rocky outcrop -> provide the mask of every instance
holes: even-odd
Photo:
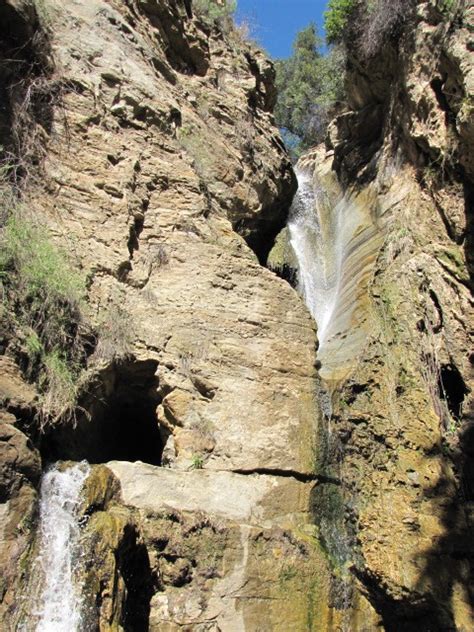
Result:
[[[0,590],[2,626],[26,625],[24,603],[35,546],[36,492],[42,461],[85,458],[95,464],[86,484],[82,515],[88,627],[101,630],[419,630],[467,630],[472,628],[472,453],[472,210],[472,48],[469,29],[470,4],[450,18],[434,1],[418,3],[416,18],[404,34],[369,60],[356,51],[349,52],[349,108],[330,125],[327,144],[306,156],[300,164],[313,175],[326,228],[331,226],[331,210],[343,206],[341,296],[320,354],[324,419],[318,414],[316,338],[313,322],[293,288],[261,265],[284,223],[295,180],[271,114],[274,96],[272,65],[234,31],[195,14],[188,0],[46,0],[40,3],[3,1],[0,13],[16,36],[3,37],[0,48],[5,106],[0,113],[1,144],[16,156],[27,147],[32,151],[16,172],[16,183],[29,181],[22,199],[87,277],[87,369],[75,422],[56,425],[39,434],[36,419],[37,396],[12,358],[22,364],[21,341],[12,342],[12,331],[1,332],[2,466],[0,481],[0,563],[6,570]],[[282,233],[268,263],[294,284],[295,261],[288,258],[288,231]],[[18,126],[18,107],[33,93],[33,107],[27,111],[27,133]]]
[[[261,628],[270,630],[305,629],[309,617],[314,616],[316,593],[324,589],[322,555],[315,546],[314,531],[308,511],[310,486],[293,478],[259,474],[246,475],[237,473],[200,470],[183,473],[170,469],[120,462],[107,464],[120,481],[124,503],[137,508],[148,550],[152,552],[151,572],[158,588],[151,602],[150,630],[175,629],[198,622],[206,629],[244,630]],[[270,602],[264,617],[258,604],[260,600]]]
[[[320,603],[330,603],[327,569],[310,520],[310,493],[314,485],[314,432],[318,414],[314,387],[316,338],[313,322],[293,289],[261,265],[285,219],[295,185],[292,170],[273,120],[273,68],[260,52],[241,40],[238,33],[195,16],[190,1],[133,0],[47,1],[38,4],[51,58],[43,89],[56,91],[47,120],[33,120],[45,150],[41,183],[32,179],[23,199],[88,279],[87,316],[94,334],[89,341],[87,376],[75,422],[48,427],[38,440],[44,462],[61,459],[109,462],[121,485],[98,465],[87,484],[84,535],[89,558],[84,574],[89,603],[97,604],[88,616],[93,630],[196,629],[324,630],[331,612],[327,608],[315,618]],[[13,565],[10,602],[5,603],[4,625],[23,619],[18,607],[19,585],[26,585],[17,566]],[[7,1],[9,14],[28,16],[25,6]]]
[[[371,57],[353,40],[348,49],[348,109],[330,124],[326,144],[304,154],[297,167],[311,182],[326,276],[337,289],[328,327],[321,327],[319,359],[323,388],[321,400],[327,427],[320,426],[317,471],[328,480],[315,488],[312,498],[314,514],[323,544],[333,561],[335,586],[339,594],[356,589],[349,601],[362,591],[371,604],[357,604],[365,613],[365,629],[408,630],[467,630],[473,628],[472,569],[472,426],[473,422],[472,323],[472,130],[473,56],[470,29],[474,9],[471,2],[449,3],[419,2],[412,17],[407,11],[404,35],[388,41]],[[284,247],[289,240],[282,232],[268,262],[277,269],[296,267]]]
[[[0,617],[8,618],[7,611],[17,606],[18,595],[15,590],[28,565],[33,536],[31,529],[35,521],[37,495],[36,490],[41,474],[41,461],[39,453],[18,426],[31,409],[35,398],[35,389],[25,383],[18,368],[9,358],[2,356],[0,360],[0,400],[2,404],[0,415],[0,563],[2,570],[2,579],[0,585]]]

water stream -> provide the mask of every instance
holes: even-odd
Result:
[[[290,242],[298,263],[298,289],[317,324],[319,344],[318,356],[322,364],[320,374],[323,379],[318,385],[318,400],[322,416],[319,432],[319,451],[321,455],[320,470],[330,477],[337,477],[338,473],[332,466],[330,459],[338,440],[332,433],[332,405],[331,392],[324,378],[333,375],[333,355],[344,353],[346,333],[353,309],[348,296],[347,275],[353,241],[360,219],[357,209],[343,196],[325,189],[314,176],[312,171],[296,167],[296,173],[299,187],[290,212],[288,223]],[[333,579],[334,596],[339,610],[343,613],[340,628],[343,632],[350,632],[352,628],[351,619],[352,579],[347,567],[352,555],[351,544],[344,526],[343,503],[340,489],[334,485],[319,485],[319,494],[312,500],[317,503],[319,519],[318,524],[324,545],[328,551],[335,569]]]
[[[81,623],[81,613],[82,607],[81,586],[77,579],[75,571],[80,554],[79,548],[80,530],[78,511],[81,500],[81,491],[90,469],[86,461],[65,469],[54,466],[43,475],[41,487],[40,512],[40,543],[37,561],[42,580],[37,616],[36,632],[82,632],[84,628]]]

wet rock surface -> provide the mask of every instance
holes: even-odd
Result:
[[[466,630],[472,628],[472,567],[471,482],[472,474],[470,432],[472,421],[472,286],[471,282],[472,220],[470,152],[472,113],[465,108],[472,96],[473,57],[468,25],[473,13],[471,3],[464,4],[462,19],[452,22],[436,10],[433,3],[419,2],[415,20],[404,39],[369,60],[350,56],[349,103],[351,110],[330,125],[326,158],[307,155],[306,160],[319,178],[327,163],[332,164],[349,197],[365,199],[365,211],[377,236],[363,293],[354,282],[365,258],[348,259],[342,303],[355,314],[348,326],[341,319],[338,334],[349,342],[329,354],[321,369],[333,391],[333,413],[318,444],[327,446],[319,466],[340,480],[343,485],[315,488],[314,509],[327,520],[317,520],[326,546],[347,565],[376,612],[371,629],[381,623],[386,630]],[[361,254],[371,245],[360,230]],[[346,377],[335,389],[331,377],[340,378],[338,367]]]

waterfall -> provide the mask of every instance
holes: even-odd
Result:
[[[298,288],[318,326],[319,351],[318,355],[322,364],[321,377],[327,380],[340,379],[357,356],[369,333],[366,304],[368,294],[367,289],[380,240],[379,232],[370,214],[370,206],[367,201],[343,194],[337,182],[327,177],[319,179],[310,168],[297,166],[296,171],[299,187],[289,214],[288,226],[290,242],[298,263]]]
[[[78,511],[81,500],[81,491],[90,469],[86,462],[82,462],[65,469],[59,469],[55,465],[43,475],[41,487],[40,512],[40,542],[37,562],[42,576],[42,582],[39,607],[36,613],[38,620],[36,632],[82,632],[81,617],[81,586],[77,584],[74,571],[79,557],[80,526],[78,516]]]
[[[347,351],[345,345],[352,335],[350,328],[354,308],[350,298],[360,276],[351,257],[357,240],[356,236],[362,223],[360,212],[350,199],[345,197],[340,189],[318,179],[310,169],[297,166],[298,189],[291,208],[288,221],[289,240],[298,264],[298,289],[317,324],[319,345],[318,356],[322,364],[317,389],[319,405],[322,417],[319,429],[320,452],[327,458],[339,446],[337,436],[332,433],[332,406],[331,391],[326,380],[333,378],[341,362],[341,355]],[[317,521],[322,541],[330,553],[332,562],[339,571],[333,580],[334,596],[343,614],[340,629],[346,632],[352,631],[351,609],[352,579],[347,565],[352,558],[352,544],[344,526],[343,501],[337,486],[329,484],[318,486],[320,509]],[[336,475],[331,462],[326,460],[320,463],[321,472],[331,477]]]
[[[324,222],[320,212],[324,194],[321,188],[315,190],[311,176],[308,172],[297,169],[298,190],[293,203],[288,224],[291,245],[297,257],[299,269],[299,289],[304,298],[307,306],[317,323],[320,349],[324,346],[337,300],[338,288],[340,282],[341,252],[337,238],[340,233],[338,222],[341,215],[335,212],[328,223]]]

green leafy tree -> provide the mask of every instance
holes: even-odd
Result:
[[[330,43],[338,42],[342,40],[347,24],[352,12],[356,5],[356,0],[329,0],[328,4],[328,8],[325,14],[325,28],[327,40]]]
[[[318,36],[315,25],[312,23],[297,34],[293,47],[293,53],[290,58],[276,61],[276,82],[279,95],[275,112],[277,124],[282,128],[284,138],[293,154],[297,156],[300,151],[318,142],[324,137],[330,112],[336,102],[343,97],[344,56],[341,49],[333,48],[326,57],[319,52],[322,41]]]

